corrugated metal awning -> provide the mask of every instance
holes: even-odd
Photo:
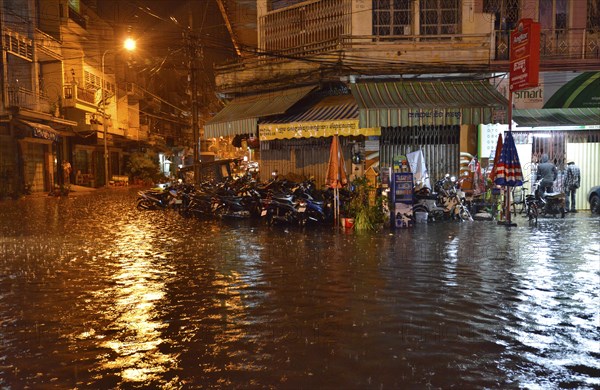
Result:
[[[557,108],[535,109],[524,109],[514,110],[512,118],[519,126],[526,127],[553,126],[600,126],[600,107],[584,108]]]
[[[273,117],[260,119],[260,124],[270,124],[283,123],[304,122],[327,121],[335,120],[358,119],[358,106],[355,99],[352,95],[341,95],[337,96],[329,96],[324,98],[314,105],[298,113],[294,113]]]
[[[387,127],[406,126],[471,124],[492,123],[494,110],[506,110],[508,106],[508,100],[501,94],[486,80],[465,80],[461,81],[410,81],[359,83],[351,85],[352,92],[359,106],[359,121],[360,127]]]
[[[380,135],[380,128],[360,128],[358,124],[358,105],[352,95],[326,96],[312,106],[306,107],[295,107],[293,112],[283,115],[261,119],[259,125],[259,137],[261,142],[274,140],[308,138],[330,137],[334,135],[345,136],[361,136]]]
[[[237,98],[225,106],[221,111],[205,124],[204,129],[204,135],[208,138],[241,134],[255,134],[259,117],[276,115],[285,113],[289,108],[317,87],[315,86],[307,86],[303,87]]]

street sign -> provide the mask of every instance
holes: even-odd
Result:
[[[516,28],[511,32],[510,43],[510,92],[538,86],[539,80],[540,46],[540,24],[530,19],[520,19]]]

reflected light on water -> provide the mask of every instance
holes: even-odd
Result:
[[[119,271],[113,277],[116,285],[112,294],[115,298],[113,314],[113,327],[117,330],[116,337],[105,341],[104,346],[114,351],[115,355],[108,361],[104,362],[104,369],[120,370],[123,381],[145,382],[153,379],[163,372],[174,369],[176,365],[175,357],[160,351],[159,347],[164,341],[160,332],[167,326],[158,316],[157,308],[165,294],[165,266],[160,258],[154,259],[152,254],[156,252],[152,244],[151,234],[147,233],[140,225],[127,225],[121,227],[121,231],[115,234],[115,249],[111,257],[119,259],[117,264]]]

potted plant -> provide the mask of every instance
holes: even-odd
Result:
[[[380,195],[375,198],[375,204],[371,204],[369,200],[369,192],[376,190],[370,184],[366,177],[362,176],[352,181],[351,186],[352,190],[350,199],[344,208],[344,217],[354,219],[353,226],[355,230],[375,230],[383,222],[382,199]]]

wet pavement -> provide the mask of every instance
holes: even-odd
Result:
[[[64,198],[37,197],[0,203],[0,387],[10,389],[35,388],[209,388],[372,389],[417,388],[600,388],[600,217],[585,212],[541,220],[536,228],[517,217],[518,226],[509,228],[489,222],[423,224],[409,230],[365,234],[347,233],[330,228],[304,229],[269,227],[250,221],[214,222],[185,219],[170,211],[136,211],[135,188],[97,191]]]

